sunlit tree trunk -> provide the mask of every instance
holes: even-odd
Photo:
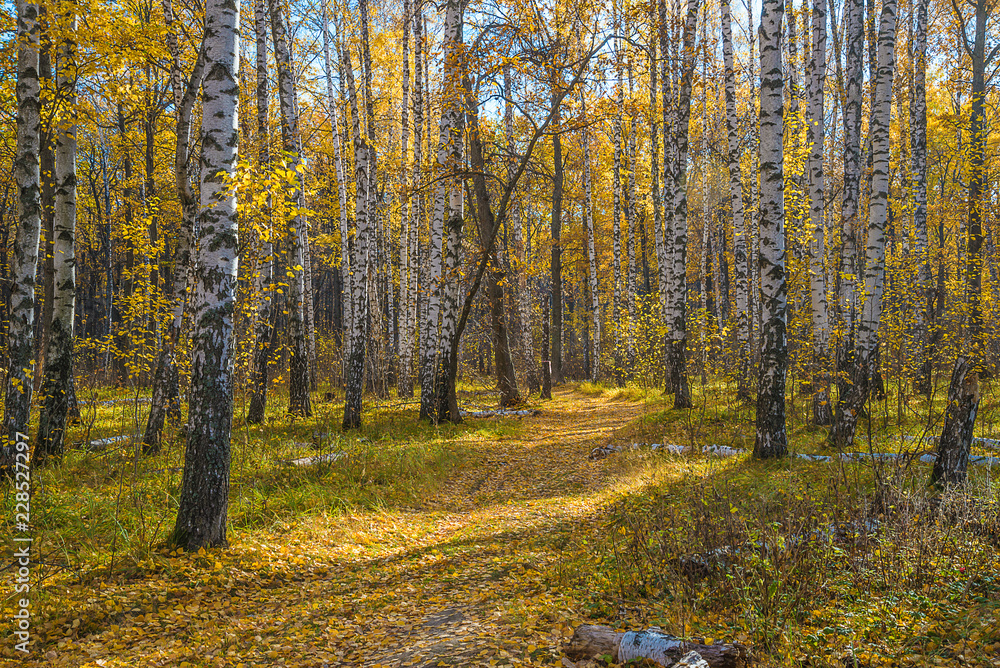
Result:
[[[814,382],[818,384],[813,389],[813,421],[819,425],[829,425],[833,418],[827,381],[830,335],[825,273],[825,189],[824,156],[825,140],[826,30],[826,0],[813,0],[812,15],[812,54],[809,67],[808,94],[807,139],[809,146],[808,166],[810,223],[812,228],[809,246],[809,270],[812,324],[813,328]]]
[[[77,138],[76,83],[78,74],[76,37],[77,27],[76,7],[69,3],[57,18],[62,35],[59,46],[57,85],[60,102],[59,112],[54,119],[55,151],[53,236],[52,241],[53,285],[51,319],[46,347],[38,437],[32,460],[33,465],[45,464],[50,458],[61,459],[65,449],[65,434],[73,377],[74,319],[76,288],[75,232],[77,212]]]
[[[622,277],[622,233],[621,229],[622,217],[622,210],[625,204],[622,186],[623,128],[624,100],[623,75],[621,52],[621,45],[617,44],[615,56],[616,84],[616,99],[613,120],[614,161],[613,172],[613,252],[612,259],[613,273],[612,328],[615,337],[614,376],[618,383],[622,384],[624,380],[623,362],[621,355],[623,328],[622,317],[622,307],[623,293],[627,293]]]
[[[684,25],[681,58],[681,71],[676,93],[676,121],[671,138],[671,156],[675,166],[671,169],[672,185],[672,200],[668,200],[667,206],[671,206],[668,250],[672,253],[668,261],[672,264],[668,306],[668,358],[667,371],[674,380],[669,384],[674,388],[674,408],[690,408],[691,404],[687,375],[687,334],[686,301],[687,291],[686,270],[688,227],[687,172],[691,95],[695,56],[695,39],[699,6],[699,0],[689,0]]]
[[[168,542],[191,551],[203,547],[225,545],[228,501],[233,395],[232,372],[232,344],[238,256],[236,194],[230,180],[235,174],[238,157],[238,134],[239,1],[207,0],[205,12],[205,72],[202,97],[201,205],[199,212],[199,257],[195,270],[190,399],[184,472],[176,524]]]
[[[457,334],[461,280],[459,272],[464,212],[463,177],[459,174],[464,165],[464,116],[460,99],[457,91],[461,90],[460,60],[462,56],[463,24],[463,3],[459,0],[447,0],[443,40],[444,50],[443,84],[446,95],[440,123],[442,144],[446,143],[439,152],[439,161],[445,172],[451,175],[447,182],[448,192],[443,228],[443,272],[440,287],[441,299],[441,323],[435,383],[436,406],[434,412],[438,421],[461,422],[455,391],[455,374],[458,370],[452,368],[450,356]]]
[[[753,455],[757,458],[783,457],[787,452],[787,439],[785,417],[785,385],[788,361],[787,340],[787,289],[784,226],[783,123],[783,71],[781,59],[780,39],[785,0],[762,0],[760,35],[760,62],[761,72],[760,95],[760,219],[759,262],[761,282],[760,292],[763,311],[761,338],[761,357],[756,408],[756,434]]]
[[[873,168],[869,204],[864,303],[857,325],[857,340],[852,381],[846,393],[838,403],[832,437],[837,448],[849,447],[853,443],[856,426],[868,397],[871,380],[877,371],[878,334],[881,320],[885,272],[885,231],[888,209],[891,98],[895,59],[896,23],[896,0],[884,0],[880,20],[878,43],[878,63],[875,87],[875,104],[871,120],[872,162]]]
[[[370,180],[369,143],[362,130],[354,74],[349,45],[343,45],[343,71],[346,77],[350,102],[354,155],[356,189],[355,196],[355,220],[356,230],[350,262],[351,270],[350,294],[352,314],[350,341],[350,354],[345,382],[345,403],[343,429],[353,429],[361,426],[362,399],[364,381],[367,329],[367,323],[369,316],[368,285],[370,230],[369,210],[370,198],[369,194]]]
[[[329,24],[324,0],[323,37],[324,60],[327,88],[327,101],[334,151],[333,159],[337,184],[340,240],[340,269],[342,297],[341,317],[344,330],[342,349],[342,356],[345,368],[350,356],[349,338],[351,327],[350,272],[350,248],[347,191],[341,139],[337,98],[334,93],[333,78],[333,68],[330,44]]]
[[[14,177],[17,187],[17,226],[10,265],[11,286],[8,337],[8,367],[6,385],[2,453],[0,468],[9,476],[14,466],[15,444],[27,436],[31,402],[33,369],[34,296],[41,218],[39,150],[40,146],[40,105],[38,15],[38,5],[18,0],[17,5],[17,129]]]
[[[415,270],[415,261],[411,261],[409,239],[410,235],[410,225],[414,223],[409,214],[408,178],[409,174],[408,156],[410,135],[409,116],[410,70],[409,58],[410,16],[410,0],[403,0],[403,37],[401,62],[403,75],[401,109],[401,137],[399,201],[400,205],[399,272],[400,323],[399,328],[399,366],[397,380],[397,392],[400,397],[413,397],[413,386],[411,366],[413,329],[408,317],[410,313],[408,288],[410,280],[411,262]]]
[[[588,270],[588,285],[590,301],[590,353],[591,357],[590,374],[591,381],[596,382],[600,376],[601,334],[601,320],[593,214],[593,196],[590,133],[589,128],[585,126],[582,130],[583,156],[584,222],[587,248]],[[586,118],[586,95],[585,88],[581,88],[581,113]],[[655,64],[651,69],[654,74],[651,85],[651,97],[655,98]],[[654,124],[653,146],[655,152],[657,141]],[[652,169],[654,176],[654,184],[657,167],[655,157]],[[657,209],[657,220],[659,223],[659,214]]]
[[[425,202],[422,191],[415,190],[412,196],[411,211],[412,218],[409,229],[409,253],[412,268],[407,290],[407,298],[404,303],[409,314],[407,319],[410,327],[410,350],[406,353],[410,358],[408,369],[411,376],[410,384],[413,385],[413,353],[417,350],[414,346],[413,339],[422,326],[418,304],[426,301],[419,296],[418,290],[420,277],[423,272],[423,263],[419,248],[419,232],[423,225]],[[414,185],[420,183],[424,158],[424,106],[423,65],[424,54],[423,43],[423,12],[418,2],[414,9],[415,16],[413,20],[414,36],[414,96],[413,100],[414,134],[413,181]],[[422,363],[422,357],[417,353],[416,364]],[[424,345],[421,337],[420,345]]]
[[[727,155],[730,180],[730,196],[733,219],[733,252],[738,350],[737,359],[737,392],[740,399],[749,398],[750,325],[749,302],[750,279],[748,270],[746,222],[744,214],[742,176],[740,164],[740,148],[736,102],[736,94],[730,0],[721,0],[721,25],[723,40],[723,53],[725,72],[725,94],[727,129]]]

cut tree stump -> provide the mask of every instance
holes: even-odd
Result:
[[[618,663],[637,658],[646,658],[660,663],[668,668],[680,661],[690,652],[696,652],[710,668],[748,668],[751,654],[746,646],[738,644],[716,644],[708,645],[680,640],[654,628],[636,632],[617,632],[609,627],[597,625],[580,625],[563,651],[572,660],[590,659],[595,656],[609,655],[614,663]]]

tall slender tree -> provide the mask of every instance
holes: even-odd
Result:
[[[33,3],[17,0],[17,131],[14,173],[17,189],[17,226],[10,266],[11,283],[8,334],[8,366],[5,397],[2,452],[0,458],[0,471],[9,476],[13,470],[16,444],[27,436],[30,411],[34,360],[33,345],[35,277],[37,265],[41,218],[39,143],[40,129],[39,37],[38,6]]]
[[[808,77],[807,139],[809,150],[807,162],[809,193],[809,206],[811,233],[809,243],[809,266],[810,300],[813,331],[813,354],[814,358],[813,381],[818,385],[813,388],[813,421],[819,425],[829,425],[833,418],[827,381],[828,355],[830,332],[825,271],[826,242],[824,153],[826,138],[825,95],[827,63],[826,58],[826,0],[812,0],[812,41]]]
[[[74,3],[69,2],[58,17],[61,35],[58,51],[58,88],[60,107],[54,126],[55,141],[54,208],[52,248],[53,277],[52,306],[42,386],[43,405],[40,414],[37,444],[33,454],[33,464],[43,464],[50,458],[60,459],[65,449],[65,433],[73,382],[73,362],[76,283],[75,235],[77,212],[77,99],[76,84],[78,77],[77,54],[77,11]]]
[[[308,321],[306,300],[310,297],[306,289],[307,278],[306,237],[307,223],[302,183],[305,166],[302,154],[295,75],[282,8],[279,0],[267,0],[273,38],[273,45],[278,74],[278,87],[281,116],[283,162],[289,172],[285,194],[286,220],[286,235],[285,240],[288,284],[286,306],[289,343],[289,414],[307,416],[312,414],[310,395],[310,361]]]
[[[788,361],[787,338],[787,293],[785,243],[783,136],[783,72],[780,43],[785,0],[762,0],[760,34],[760,176],[761,180],[759,258],[761,283],[760,292],[763,311],[761,338],[761,357],[756,408],[756,435],[753,454],[758,458],[782,457],[788,452],[785,413],[785,392]]]
[[[232,370],[233,366],[232,346],[238,255],[236,195],[232,182],[238,159],[238,96],[240,1],[236,0],[207,0],[205,7],[205,74],[202,91],[201,203],[199,213],[199,256],[195,271],[190,400],[183,480],[176,521],[169,543],[191,550],[226,544],[226,521],[228,502],[233,402]]]

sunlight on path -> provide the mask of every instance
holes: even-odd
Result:
[[[155,581],[135,581],[106,588],[89,600],[94,629],[77,642],[63,642],[50,657],[53,665],[152,666],[206,665],[372,666],[505,665],[557,665],[560,645],[578,616],[572,601],[550,584],[565,545],[584,539],[600,520],[600,509],[621,490],[613,461],[592,462],[586,457],[596,445],[607,443],[621,425],[642,414],[641,404],[589,397],[563,388],[538,416],[525,419],[523,439],[507,436],[493,442],[474,442],[473,460],[415,508],[301,519],[285,532],[238,535],[229,551],[189,557]],[[127,615],[132,608],[149,612]]]

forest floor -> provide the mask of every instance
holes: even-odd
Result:
[[[442,435],[448,466],[432,457],[436,478],[417,480],[408,492],[370,504],[334,504],[281,514],[267,524],[231,531],[229,549],[181,554],[154,547],[98,570],[54,571],[43,589],[33,622],[34,660],[19,665],[84,666],[560,666],[562,646],[579,623],[597,621],[623,628],[656,625],[680,635],[751,644],[764,665],[839,665],[848,651],[871,665],[1000,665],[1000,565],[996,553],[996,514],[963,517],[963,526],[917,544],[902,543],[923,515],[912,509],[895,534],[887,528],[874,538],[807,545],[796,537],[842,522],[863,504],[869,510],[873,471],[851,464],[833,468],[805,462],[764,463],[699,456],[679,457],[632,450],[595,461],[587,458],[594,447],[688,437],[697,416],[679,419],[651,394],[572,387],[560,389],[531,417],[474,419]],[[762,552],[721,578],[677,566],[678,558],[748,539],[789,548],[776,557]],[[394,468],[373,475],[365,464],[352,478],[368,485],[393,485]],[[993,483],[979,481],[982,500],[995,502]],[[246,483],[234,475],[234,492],[245,498]],[[0,657],[17,659],[6,636]],[[333,461],[312,482],[318,484],[339,465]],[[826,515],[824,503],[845,506]],[[232,513],[250,513],[236,501]],[[297,478],[280,478],[292,488]]]

